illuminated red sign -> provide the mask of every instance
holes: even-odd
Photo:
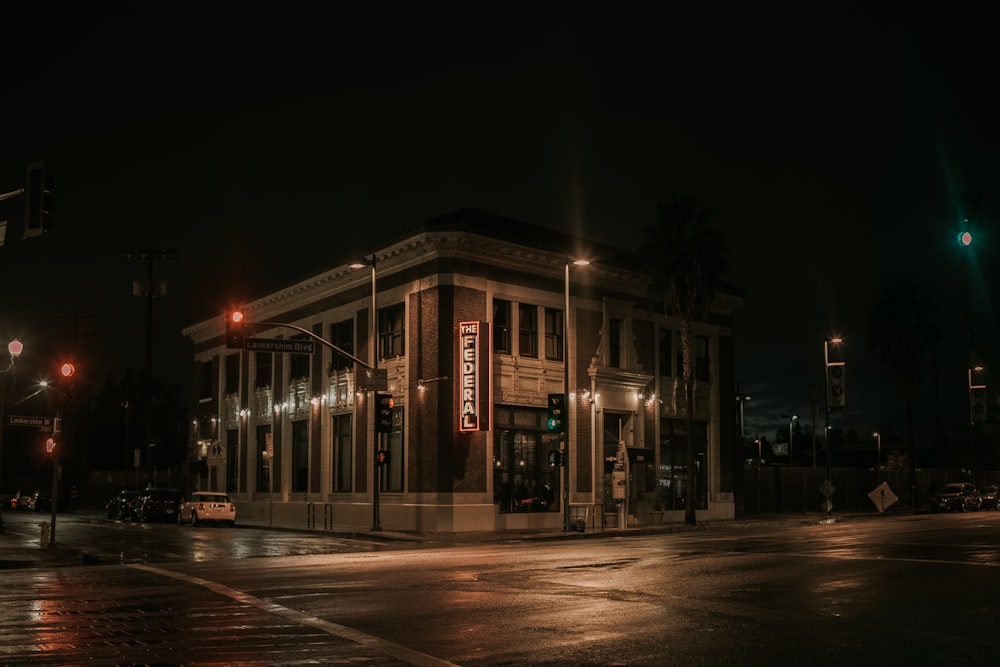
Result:
[[[484,322],[461,322],[459,328],[459,431],[489,431],[490,395],[490,357],[489,324]]]

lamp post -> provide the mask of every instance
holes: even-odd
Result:
[[[791,415],[782,415],[783,418],[788,420],[789,438],[789,463],[794,466],[793,431],[793,424],[798,419],[798,415],[793,414]]]
[[[3,439],[5,423],[6,393],[6,376],[0,382],[0,488],[3,487],[2,469],[3,455]],[[23,351],[23,345],[18,339],[14,338],[9,342],[7,347],[10,359],[8,367],[1,372],[6,373],[10,373],[12,378],[11,383],[16,382],[16,377],[15,364],[17,359]]]
[[[741,456],[745,456],[745,441],[744,418],[744,402],[751,400],[751,396],[743,393],[740,386],[742,384],[737,380],[737,391],[736,400],[739,405],[739,427],[740,445],[744,450]]]
[[[968,386],[970,419],[970,441],[969,445],[970,449],[972,464],[972,469],[975,470],[976,452],[975,424],[977,415],[976,411],[977,402],[975,398],[978,392],[985,392],[986,384],[973,384],[973,373],[980,373],[985,369],[980,364],[967,369]]]
[[[570,315],[570,265],[585,266],[590,264],[589,260],[583,259],[567,259],[564,266],[564,300],[563,355],[564,373],[563,382],[563,392],[567,417],[569,412],[569,370],[570,366],[569,347],[570,329],[569,325]],[[569,503],[570,493],[570,457],[569,418],[564,421],[564,448],[562,461],[563,467],[563,496],[564,532],[570,531],[570,508]]]
[[[877,484],[881,483],[881,477],[880,473],[881,463],[881,437],[880,432],[875,431],[872,435],[876,439],[877,447],[877,459],[876,466],[877,480]]]
[[[829,418],[830,416],[830,375],[829,346],[832,342],[835,346],[843,341],[840,337],[824,338],[824,375],[826,391],[825,402],[825,434],[826,456],[826,477],[824,488],[829,489],[829,495],[826,504],[826,518],[829,520],[832,509],[832,495],[833,491],[832,480],[832,473],[831,450]]]
[[[368,391],[369,411],[370,416],[369,425],[371,429],[373,446],[372,455],[373,484],[372,503],[372,531],[381,531],[379,504],[379,498],[382,466],[377,463],[380,435],[375,426],[376,390],[372,388]],[[374,252],[370,260],[358,261],[349,265],[352,269],[370,268],[371,288],[371,315],[369,337],[369,342],[372,356],[371,366],[373,370],[378,368],[378,327],[376,297],[377,292],[376,271],[376,256]]]

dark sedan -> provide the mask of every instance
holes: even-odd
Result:
[[[176,521],[178,511],[183,502],[183,497],[180,491],[176,489],[150,488],[143,493],[138,501],[137,515],[142,522],[169,521]]]
[[[980,494],[974,484],[968,483],[948,483],[934,494],[931,500],[931,511],[958,511],[979,510],[981,506]]]
[[[998,503],[998,485],[988,485],[980,488],[981,509],[986,510],[1000,510],[1000,503]]]

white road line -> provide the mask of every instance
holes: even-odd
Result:
[[[430,656],[397,644],[290,608],[260,599],[240,591],[215,582],[143,564],[128,564],[129,567],[172,578],[203,587],[232,599],[284,617],[298,623],[311,626],[333,635],[365,646],[404,661],[417,667],[460,667],[453,663]]]

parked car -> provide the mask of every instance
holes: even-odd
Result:
[[[136,514],[141,522],[170,521],[176,520],[177,513],[183,501],[183,497],[180,491],[176,489],[150,488],[141,493]]]
[[[998,502],[998,485],[988,485],[980,489],[981,509],[986,510],[1000,510],[1000,502]]]
[[[28,510],[29,508],[32,496],[29,494],[25,494],[18,490],[12,495],[10,503],[11,509],[20,510]]]
[[[216,523],[225,523],[230,526],[234,526],[236,522],[236,511],[235,504],[231,501],[226,493],[218,492],[195,492],[188,501],[181,506],[177,519],[179,524],[190,523],[192,526],[207,522]]]
[[[122,490],[115,496],[110,499],[106,506],[107,514],[107,518],[112,519],[130,520],[134,518],[135,505],[139,495],[138,491]]]
[[[979,510],[981,506],[980,494],[975,486],[970,483],[948,483],[932,496],[931,503],[931,511],[958,511]]]

